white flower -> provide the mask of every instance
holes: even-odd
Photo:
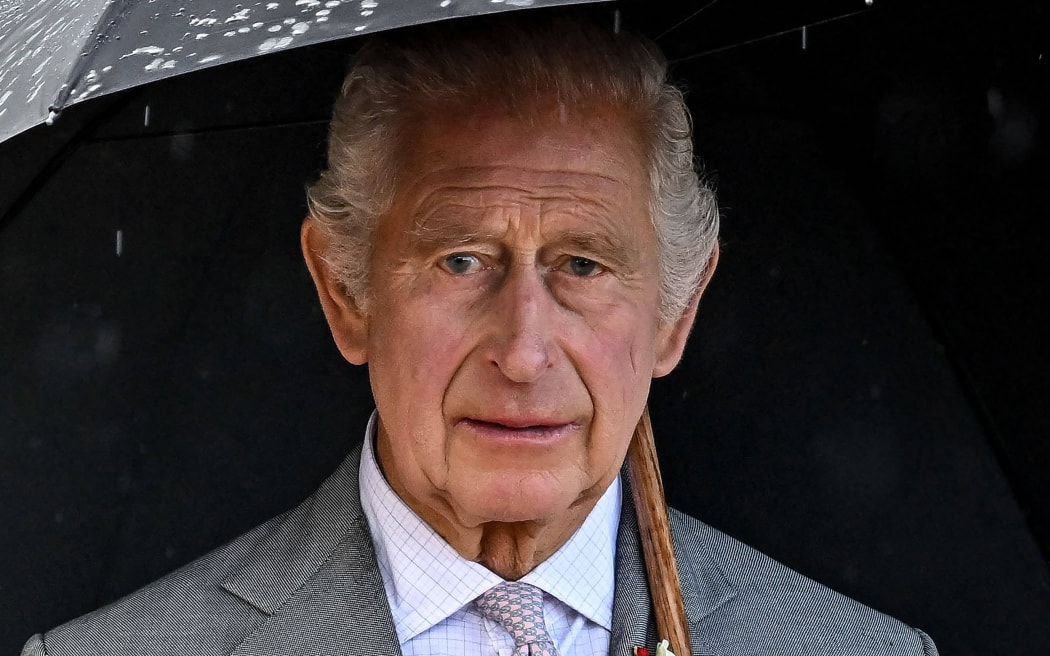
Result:
[[[656,647],[656,656],[676,656],[669,650],[669,644],[668,640],[662,640]]]

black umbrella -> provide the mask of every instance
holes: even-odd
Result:
[[[318,169],[328,100],[343,73],[343,48],[314,46],[283,51],[73,107],[51,128],[37,128],[11,141],[0,165],[12,168],[70,136],[71,143],[5,215],[0,246],[3,370],[0,380],[0,436],[10,444],[0,485],[5,526],[0,548],[8,559],[2,612],[8,644],[120,595],[295,503],[329,470],[359,433],[369,396],[361,375],[338,365],[294,248],[303,184]],[[889,161],[893,175],[916,170],[942,191],[953,152],[945,132],[886,116],[953,126],[927,93],[933,81],[980,70],[973,55],[952,66],[935,52],[920,57],[923,33],[959,57],[959,43],[983,32],[960,18],[964,11],[886,12],[875,22],[864,15],[809,29],[804,50],[801,26],[821,19],[749,11],[762,29],[720,22],[733,3],[718,2],[663,37],[664,46],[675,59],[783,31],[781,37],[679,64],[692,90],[700,154],[717,177],[727,211],[725,256],[683,369],[655,388],[653,414],[672,502],[835,587],[929,629],[946,652],[1006,647],[1013,653],[1036,653],[1048,638],[1046,572],[977,422],[907,285],[922,281],[904,277],[875,232],[895,226],[862,184],[885,182],[873,164]],[[894,209],[909,221],[893,248],[945,250],[931,206],[903,202]],[[623,19],[659,35],[701,7],[625,11]],[[902,198],[899,186],[885,186],[879,201]],[[325,92],[300,83],[306,69]],[[909,250],[892,251],[906,265]],[[996,20],[981,25],[994,37]],[[1017,101],[1007,86],[1004,105]]]

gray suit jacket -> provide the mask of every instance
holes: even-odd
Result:
[[[22,656],[116,656],[184,654],[198,656],[270,656],[360,654],[401,655],[358,491],[359,449],[355,449],[318,491],[297,508],[258,527],[225,546],[117,602],[29,640]],[[834,592],[790,570],[754,550],[685,515],[672,511],[671,521],[694,655],[826,655],[873,656],[936,655],[936,649],[925,634]],[[618,536],[611,654],[631,656],[633,645],[653,647],[657,641],[633,506],[626,493]]]

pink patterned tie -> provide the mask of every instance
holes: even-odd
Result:
[[[559,656],[558,650],[547,631],[544,622],[541,590],[531,585],[519,582],[506,582],[491,589],[479,597],[473,602],[476,608],[486,617],[498,623],[512,635],[515,645],[514,656]]]

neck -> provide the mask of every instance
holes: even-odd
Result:
[[[463,558],[480,564],[506,580],[518,580],[556,552],[574,534],[589,514],[601,495],[580,500],[560,516],[550,521],[502,522],[487,522],[469,526],[458,518],[453,508],[439,497],[424,500],[412,497],[392,483],[395,493]]]

